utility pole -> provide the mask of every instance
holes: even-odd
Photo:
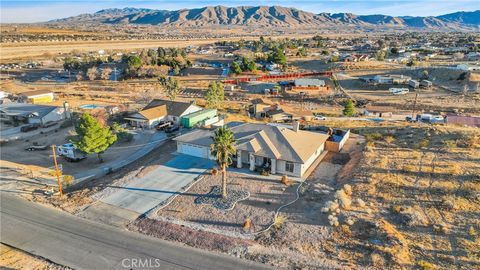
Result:
[[[415,116],[416,106],[418,95],[418,91],[415,96],[414,104],[413,105],[412,116],[412,120],[413,122],[416,118]]]
[[[55,145],[52,145],[53,156],[55,168],[55,174],[57,178],[58,187],[59,187],[60,196],[63,196],[63,191],[62,184],[60,180],[60,173],[58,169],[58,165],[56,156]]]

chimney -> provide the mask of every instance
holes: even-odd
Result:
[[[292,126],[293,124],[293,130],[294,132],[298,132],[299,131],[300,123],[297,121],[293,121]]]

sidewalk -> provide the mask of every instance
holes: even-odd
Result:
[[[74,185],[84,181],[89,180],[103,176],[111,172],[116,171],[124,167],[138,159],[144,156],[150,152],[158,146],[167,140],[166,134],[162,132],[156,132],[150,139],[149,143],[145,145],[124,159],[122,160],[116,160],[105,163],[103,166],[83,172],[75,174],[73,176],[75,180]]]

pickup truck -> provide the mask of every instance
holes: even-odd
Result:
[[[20,129],[21,132],[27,132],[38,129],[38,125],[30,124],[28,125],[22,126]]]
[[[49,147],[46,145],[34,145],[30,146],[24,149],[27,151],[40,151],[45,150]]]

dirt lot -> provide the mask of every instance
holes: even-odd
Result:
[[[9,142],[2,144],[2,169],[8,170],[17,169],[25,171],[29,171],[33,174],[42,177],[46,176],[48,169],[54,167],[52,154],[51,145],[60,145],[68,142],[68,137],[75,133],[73,128],[61,128],[59,125],[57,129],[39,135],[32,138]],[[132,142],[119,142],[107,150],[103,155],[105,163],[128,155],[138,150],[143,144],[148,143],[152,134],[150,131],[136,134]],[[70,162],[58,156],[58,161],[63,170],[63,174],[71,175],[100,166],[99,161],[96,155],[90,155],[87,159],[77,162]],[[24,149],[34,144],[50,146],[46,150],[38,151],[27,151]],[[51,180],[55,180],[50,175]]]

